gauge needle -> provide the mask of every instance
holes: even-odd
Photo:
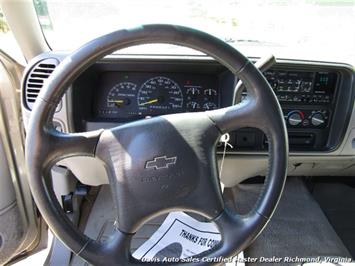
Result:
[[[142,105],[146,105],[158,102],[158,99],[153,99],[151,100],[140,104],[142,107]]]
[[[107,102],[114,103],[124,103],[124,100],[110,100]]]

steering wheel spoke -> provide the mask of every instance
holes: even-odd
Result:
[[[260,121],[263,115],[259,110],[254,99],[246,99],[246,100],[236,105],[224,108],[214,110],[210,111],[205,111],[210,118],[216,125],[223,134],[245,127],[260,127]]]
[[[45,159],[43,162],[44,165],[49,166],[61,159],[69,157],[78,156],[88,156],[92,157],[96,155],[95,154],[96,147],[99,141],[100,136],[103,130],[98,130],[89,132],[77,133],[67,133],[59,132],[53,128],[43,129],[42,139],[45,139],[48,145],[43,146],[43,148],[41,156]]]
[[[267,223],[269,220],[264,217],[257,212],[253,211],[246,215],[240,215],[233,213],[230,209],[225,209],[220,215],[213,220],[216,224],[222,236],[221,243],[220,241],[219,245],[211,250],[199,255],[198,257],[218,258],[220,257],[222,258],[236,256],[247,247],[248,243],[252,242],[258,235]],[[238,249],[230,250],[230,246],[238,247]]]

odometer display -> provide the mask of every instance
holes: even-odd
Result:
[[[155,114],[175,112],[180,112],[183,106],[183,95],[181,89],[177,83],[171,79],[166,77],[161,76],[157,76],[152,78],[148,80],[143,84],[138,92],[137,101],[139,110],[145,114]]]

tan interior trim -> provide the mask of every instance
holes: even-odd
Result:
[[[31,0],[0,0],[0,4],[3,12],[14,36],[22,51],[25,58],[28,61],[39,54],[50,50],[48,45],[41,30],[33,3]]]

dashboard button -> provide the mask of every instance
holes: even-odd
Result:
[[[302,122],[302,126],[306,126],[304,127],[309,126],[310,122],[309,119],[304,119]]]

